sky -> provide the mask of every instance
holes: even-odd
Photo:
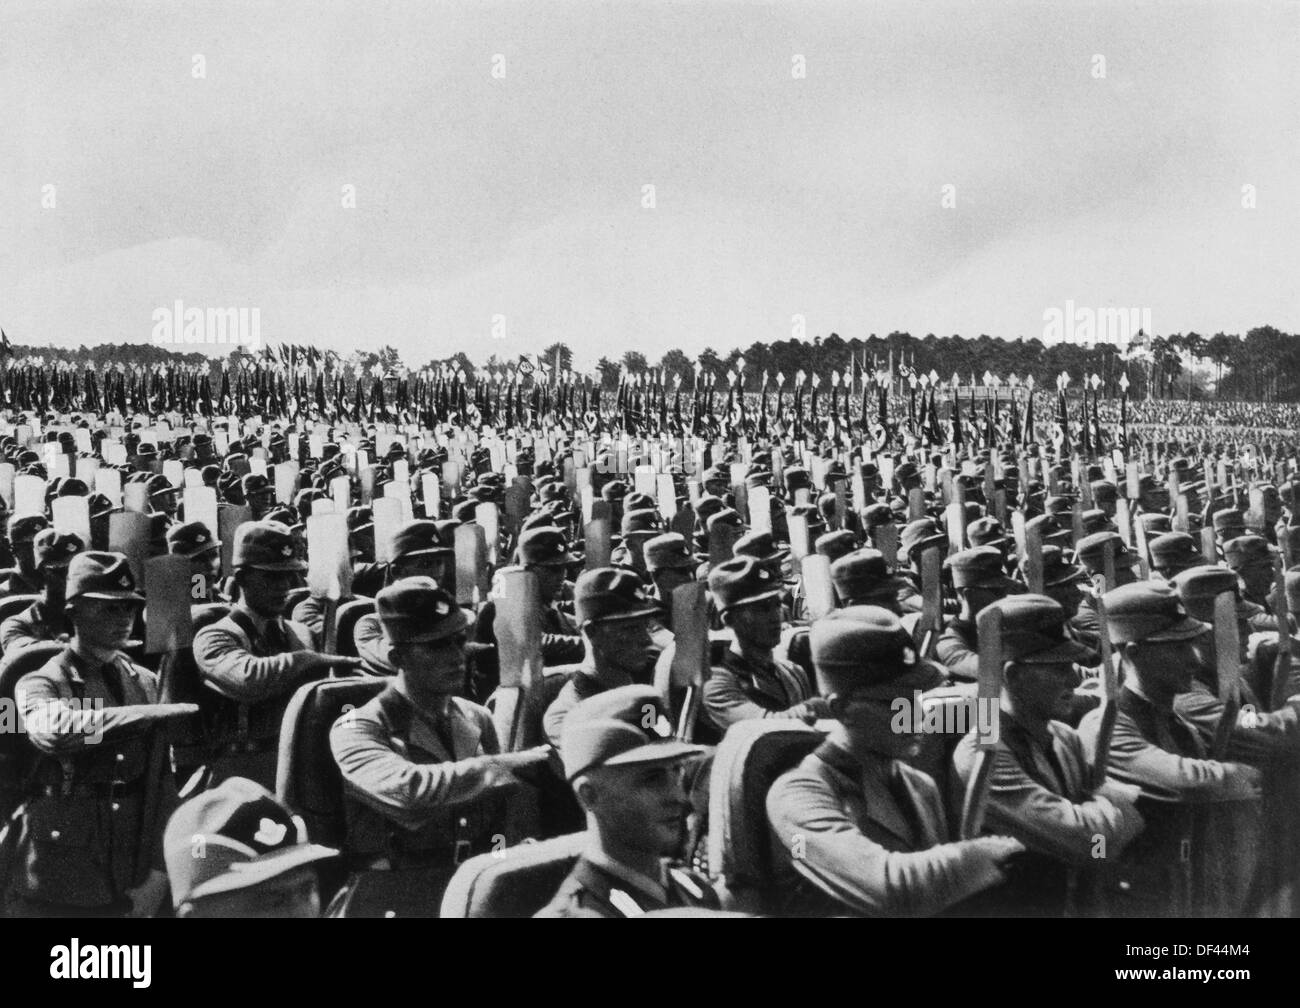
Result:
[[[1261,323],[1300,332],[1300,3],[555,3],[97,3],[8,0],[0,10],[0,323],[14,342],[63,345],[150,340],[160,306],[259,308],[262,339],[350,351],[392,344],[411,365],[464,350],[473,360],[512,359],[562,339],[584,369],[634,348],[655,361],[669,348],[721,350],[803,334],[860,337],[891,332],[1043,337],[1046,311],[1067,305],[1149,309],[1154,331],[1242,332]]]

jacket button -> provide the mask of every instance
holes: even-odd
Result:
[[[114,801],[111,805],[111,811],[115,812],[119,811],[120,807],[120,803]]]
[[[120,762],[124,761],[125,757],[124,753],[118,752],[115,757],[116,761]]]
[[[61,834],[59,830],[53,830],[50,835],[51,839],[56,841],[60,838]]]

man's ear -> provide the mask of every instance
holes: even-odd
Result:
[[[840,720],[843,713],[847,705],[841,696],[837,693],[830,693],[825,696],[826,701],[830,715],[833,719]]]
[[[599,792],[598,785],[588,775],[581,775],[572,782],[572,788],[579,804],[586,813],[590,811],[599,803]]]

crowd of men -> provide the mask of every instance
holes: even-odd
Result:
[[[844,422],[743,410],[698,424],[639,424],[626,412],[522,410],[506,424],[466,408],[355,420],[273,412],[8,410],[0,422],[5,577],[0,589],[0,887],[6,916],[628,916],[656,914],[1292,916],[1300,861],[1300,677],[1291,609],[1300,603],[1300,516],[1295,438],[1183,424],[1169,440],[1140,439],[1095,402],[1083,436],[1026,415],[940,422],[881,399],[879,422]],[[1293,410],[1256,406],[1248,414],[1258,430],[1285,430]]]

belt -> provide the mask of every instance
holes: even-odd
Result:
[[[70,797],[111,799],[134,796],[144,792],[147,777],[143,775],[133,780],[126,782],[98,782],[76,783],[67,788],[59,784],[47,784],[43,786],[43,792],[46,797]]]
[[[268,738],[264,739],[249,739],[227,743],[219,748],[219,756],[230,756],[260,754],[278,749],[278,738]]]

